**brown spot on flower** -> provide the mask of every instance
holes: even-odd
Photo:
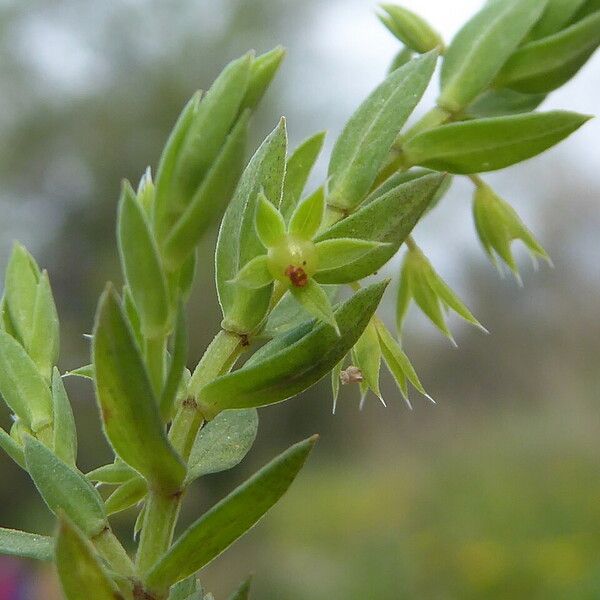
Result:
[[[290,264],[286,269],[284,273],[290,280],[293,286],[298,287],[303,287],[307,285],[308,281],[308,276],[302,267],[297,267]]]

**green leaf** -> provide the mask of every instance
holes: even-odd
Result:
[[[594,13],[600,10],[600,0],[588,0],[581,7],[577,12],[573,18],[571,19],[570,24],[574,23],[584,18],[589,15]]]
[[[109,516],[116,513],[123,511],[139,503],[146,496],[147,490],[147,484],[141,477],[137,476],[121,484],[107,499],[105,503],[106,511]]]
[[[308,388],[322,378],[343,358],[356,342],[376,309],[387,285],[386,281],[362,289],[337,308],[335,316],[340,332],[339,337],[333,328],[326,324],[301,325],[299,329],[305,334],[299,340],[294,330],[270,343],[275,345],[272,353],[266,355],[267,349],[258,360],[230,374],[222,376],[202,388],[199,397],[202,413],[210,418],[227,409],[257,407],[275,403],[291,397]]]
[[[104,568],[99,557],[90,542],[72,525],[66,519],[60,519],[56,543],[56,564],[61,584],[66,600],[88,600],[92,597],[96,600],[124,600],[122,596]]]
[[[250,112],[246,111],[239,118],[225,142],[222,149],[183,213],[173,226],[163,245],[162,252],[167,267],[173,270],[179,267],[193,252],[205,232],[217,216],[223,212],[233,193],[244,166],[244,158],[247,141]]]
[[[264,253],[264,249],[257,236],[254,222],[258,194],[262,191],[275,205],[279,207],[282,192],[287,142],[285,123],[282,119],[279,125],[266,139],[250,161],[241,178],[233,198],[224,216],[219,233],[216,252],[216,278],[218,294],[224,317],[224,325],[226,329],[240,333],[247,333],[253,330],[263,319],[268,309],[271,295],[271,287],[258,290],[247,290],[231,283],[242,266],[256,256]]]
[[[254,109],[260,101],[279,68],[286,53],[285,49],[280,45],[271,50],[257,57],[252,63],[250,71],[250,77],[244,98],[241,105],[241,109]]]
[[[173,340],[173,347],[171,355],[171,359],[165,384],[160,399],[160,412],[163,420],[168,421],[172,415],[179,387],[186,367],[188,339],[184,307],[180,304]]]
[[[314,135],[301,143],[287,160],[285,179],[281,203],[280,210],[286,222],[288,222],[292,213],[297,205],[299,201],[311,171],[322,149],[326,133],[321,132]]]
[[[168,441],[165,433],[156,399],[138,348],[122,311],[119,301],[110,285],[100,299],[94,331],[93,348],[93,362],[95,370],[96,393],[101,411],[105,434],[118,455],[127,463],[142,474],[151,484],[167,493],[177,491],[185,475],[185,468],[181,460]]]
[[[437,48],[442,50],[444,46],[443,41],[438,33],[420,16],[400,6],[389,4],[382,4],[381,7],[387,14],[383,15],[378,15],[380,19],[393,35],[397,37],[404,45],[418,53],[423,54]]]
[[[11,529],[0,528],[0,555],[34,559],[45,561],[52,561],[54,553],[54,539],[44,536]]]
[[[186,260],[182,266],[179,273],[178,284],[180,299],[183,303],[188,301],[194,281],[197,263],[197,254],[194,250],[191,255]]]
[[[256,232],[261,243],[266,249],[277,245],[282,240],[286,233],[286,227],[282,216],[278,210],[267,198],[264,193],[259,193],[255,217],[255,222]]]
[[[168,600],[195,600],[196,596],[201,600],[204,595],[195,574],[179,582],[172,587],[169,595]]]
[[[288,230],[289,234],[303,240],[311,240],[317,233],[323,220],[325,207],[325,200],[323,188],[318,188],[314,193],[296,207],[290,218]]]
[[[539,39],[556,33],[569,23],[579,10],[586,2],[586,0],[549,0],[545,10],[542,16],[538,21],[532,30],[530,36],[533,39]]]
[[[94,373],[94,369],[92,364],[88,364],[73,370],[65,373],[64,377],[74,376],[79,377],[86,379],[93,380],[95,376]]]
[[[540,17],[548,0],[495,0],[486,4],[482,10],[466,23],[453,39],[445,54],[441,72],[441,94],[437,102],[440,107],[451,112],[459,112],[476,99],[490,85],[497,74],[521,43],[529,31]]]
[[[414,53],[410,49],[405,47],[398,51],[394,57],[388,69],[388,73],[391,73],[406,64],[414,58]]]
[[[61,512],[67,516],[90,537],[94,537],[104,530],[107,525],[106,516],[102,499],[97,491],[81,473],[62,461],[40,442],[29,435],[25,435],[24,447],[27,469],[40,494],[52,512],[56,513]]]
[[[546,98],[546,94],[522,94],[513,90],[507,89],[500,89],[496,90],[491,90],[482,94],[466,111],[465,118],[476,118],[496,117],[530,112],[536,109]]]
[[[390,149],[404,124],[421,98],[430,80],[436,64],[437,54],[429,53],[411,61],[391,73],[387,78],[363,103],[351,118],[338,139],[333,149],[329,166],[329,190],[327,196],[327,204],[342,209],[353,209],[362,201],[375,181],[378,172],[387,159]]]
[[[4,331],[0,331],[0,392],[8,406],[36,433],[52,423],[52,400],[49,387],[34,363],[17,340]]]
[[[57,363],[59,354],[59,320],[50,285],[48,274],[45,270],[39,276],[33,313],[32,328],[27,338],[27,350],[43,377],[49,382],[51,378],[53,366]]]
[[[252,582],[252,576],[249,576],[240,586],[237,591],[236,591],[230,596],[228,600],[249,600],[250,596],[250,590]]]
[[[377,330],[381,344],[381,349],[383,357],[400,390],[403,397],[409,406],[411,406],[408,397],[408,391],[406,381],[410,381],[414,388],[430,400],[434,401],[427,393],[421,383],[417,374],[405,353],[402,350],[397,342],[392,336],[384,325],[380,321],[376,321]]]
[[[186,484],[202,476],[231,469],[241,462],[253,445],[258,429],[258,415],[256,409],[245,409],[243,410],[228,410],[221,413],[211,421],[205,424],[199,432],[194,442],[188,463],[188,472]]]
[[[548,37],[524,45],[512,56],[498,75],[496,82],[498,86],[510,88],[523,93],[535,94],[548,93],[560,87],[575,75],[593,53],[600,43],[600,11],[578,22],[566,29]]]
[[[448,124],[422,133],[407,141],[404,147],[405,154],[409,163],[460,174],[467,174],[498,170],[537,155],[561,141],[585,123],[590,117],[563,111],[527,114],[484,119]]]
[[[321,270],[314,278],[321,283],[335,284],[356,281],[372,274],[384,265],[398,250],[435,197],[436,193],[446,180],[444,174],[430,174],[404,183],[367,203],[356,212],[336,224],[318,236],[314,241],[319,243],[325,240],[340,238],[353,238],[384,243],[390,245],[381,246],[358,259],[344,266],[329,270]]]
[[[21,244],[15,243],[6,269],[5,282],[5,301],[10,320],[17,334],[17,339],[24,345],[29,338],[33,329],[33,319],[38,283],[40,275],[39,269],[33,258]]]
[[[350,263],[358,260],[366,254],[387,244],[376,241],[372,241],[350,238],[336,238],[319,242],[315,245],[318,255],[318,260],[319,270],[316,272],[340,268]]]
[[[382,398],[379,385],[379,377],[381,358],[382,355],[377,330],[373,321],[371,321],[362,334],[353,349],[353,353],[355,364],[360,370],[367,385],[380,399]]]
[[[340,336],[340,331],[334,313],[334,311],[328,296],[318,283],[311,278],[304,287],[291,286],[290,291],[294,297],[307,311],[311,315],[319,320],[332,326]]]
[[[20,445],[8,434],[0,427],[0,446],[13,461],[23,469],[26,470],[25,459],[23,451]]]
[[[102,466],[86,474],[86,477],[91,481],[95,481],[100,483],[113,484],[118,484],[125,483],[138,473],[118,458],[114,463]]]
[[[273,276],[268,267],[268,258],[266,254],[254,258],[247,263],[239,272],[236,278],[231,282],[247,289],[259,289],[269,285],[273,282]]]
[[[344,359],[343,359],[331,370],[331,382],[333,403],[332,414],[335,414],[336,409],[337,405],[337,401],[339,396],[340,382],[341,371],[342,371]]]
[[[164,335],[169,330],[169,302],[166,281],[155,242],[145,215],[129,183],[125,182],[122,188],[117,227],[121,261],[124,274],[140,319],[142,332],[146,338],[153,338]]]
[[[66,463],[70,465],[75,466],[77,454],[77,435],[73,413],[60,373],[56,367],[54,367],[52,378],[52,393],[54,420],[53,443],[54,451],[57,456]]]
[[[256,524],[261,517],[275,504],[288,489],[302,467],[316,442],[318,436],[314,436],[293,446],[272,461],[192,524],[150,571],[147,578],[147,584],[150,589],[162,590],[196,572],[211,561]]]

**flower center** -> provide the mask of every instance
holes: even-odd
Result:
[[[268,249],[268,266],[271,273],[275,279],[283,283],[297,287],[303,287],[307,285],[309,278],[317,271],[317,254],[313,243],[305,240],[299,240],[291,236],[286,236],[281,243],[273,247]]]

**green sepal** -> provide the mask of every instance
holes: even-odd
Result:
[[[225,409],[258,407],[282,401],[295,395],[311,386],[327,374],[347,353],[357,341],[377,307],[388,282],[384,281],[360,290],[336,309],[335,316],[340,332],[339,337],[333,328],[324,323],[306,323],[265,345],[261,350],[261,358],[232,373],[220,377],[202,388],[199,397],[202,413],[210,419]]]
[[[382,354],[378,335],[374,320],[372,320],[359,338],[352,351],[353,358],[355,366],[359,368],[363,376],[365,386],[370,389],[383,401],[380,390],[379,381],[379,374]]]
[[[519,92],[531,94],[546,94],[560,87],[573,77],[586,62],[600,43],[600,11],[553,35],[528,43],[515,52],[496,78],[496,85],[510,88]]]
[[[20,417],[30,429],[36,433],[52,423],[52,400],[49,387],[33,361],[19,342],[5,331],[0,331],[0,392],[6,403],[16,415]]]
[[[137,199],[134,191],[128,182],[123,182],[117,224],[119,250],[123,271],[140,320],[142,333],[147,338],[154,338],[165,335],[169,331],[170,321],[169,301],[166,281],[157,247],[144,211]]]
[[[140,179],[136,192],[136,197],[144,212],[148,220],[152,221],[154,213],[155,187],[152,176],[152,171],[149,165]]]
[[[251,575],[244,580],[236,591],[231,594],[228,600],[249,600],[250,596],[250,590],[252,582],[253,577]]]
[[[97,491],[85,477],[79,471],[63,462],[44,445],[33,437],[25,435],[24,447],[27,469],[40,494],[52,512],[56,514],[63,513],[77,525],[89,537],[95,537],[107,527],[106,513],[102,499]]]
[[[251,260],[239,271],[234,280],[232,280],[232,284],[238,285],[244,288],[255,290],[268,286],[272,283],[274,279],[268,267],[268,258],[266,254],[255,257]]]
[[[185,475],[185,467],[166,437],[155,395],[139,350],[122,310],[119,300],[110,284],[101,297],[97,311],[92,349],[95,374],[96,394],[101,412],[105,435],[119,457],[139,472],[155,487],[167,493],[177,492]]]
[[[318,283],[314,279],[309,278],[306,285],[300,287],[290,286],[290,292],[294,297],[306,310],[310,315],[327,324],[333,327],[337,334],[341,335],[331,303],[328,296]]]
[[[26,470],[25,457],[21,445],[3,429],[0,427],[0,446],[13,461],[24,470]]]
[[[258,429],[258,412],[254,409],[244,409],[242,410],[228,410],[221,413],[211,421],[205,424],[198,433],[193,445],[188,463],[188,474],[186,478],[186,484],[202,476],[231,469],[241,462],[252,446],[256,437]]]
[[[408,406],[412,408],[408,396],[408,387],[407,382],[410,382],[417,391],[433,402],[433,400],[425,390],[415,370],[410,361],[399,345],[382,322],[376,319],[376,326],[383,358],[390,372],[394,378],[402,395]]]
[[[406,142],[403,149],[408,163],[459,174],[470,174],[497,170],[520,162],[539,154],[563,140],[585,123],[591,117],[564,111],[550,111],[552,112],[524,114],[474,120],[448,124],[422,133]]]
[[[44,269],[40,275],[37,286],[31,329],[27,338],[26,349],[46,381],[50,382],[52,375],[52,368],[58,362],[60,338],[59,331],[59,320],[50,285],[48,274]]]
[[[402,183],[386,193],[371,200],[350,216],[340,221],[319,235],[314,241],[318,243],[325,240],[340,238],[356,238],[388,244],[375,249],[349,264],[329,271],[321,270],[314,278],[321,283],[333,284],[353,282],[372,274],[384,265],[398,250],[436,196],[437,192],[444,183],[447,176],[438,173],[424,176]]]
[[[27,558],[44,561],[49,561],[53,560],[54,554],[54,540],[50,537],[34,534],[12,529],[0,528],[0,555],[5,556],[12,556],[22,558]]]
[[[242,266],[256,256],[264,253],[264,249],[257,236],[254,222],[258,194],[262,191],[278,207],[280,203],[284,176],[287,141],[285,121],[281,120],[279,125],[267,138],[256,152],[243,173],[233,198],[224,216],[219,233],[216,252],[216,278],[218,295],[224,317],[223,322],[225,329],[243,334],[250,332],[260,324],[268,310],[271,296],[271,287],[258,290],[248,290],[231,283]]]
[[[142,501],[147,493],[147,484],[143,478],[137,476],[121,484],[107,499],[105,503],[106,512],[109,516],[128,509]]]
[[[375,181],[377,174],[387,159],[390,149],[401,129],[421,98],[431,78],[436,64],[437,54],[432,52],[415,59],[391,73],[387,78],[362,104],[350,119],[335,144],[332,153],[328,171],[329,177],[327,199],[328,204],[340,209],[352,209],[361,203]]]
[[[382,14],[378,15],[383,24],[387,27],[394,36],[410,49],[420,54],[423,54],[435,49],[444,49],[444,43],[440,35],[423,18],[401,6],[389,4],[382,4],[381,7],[387,14]]]
[[[325,205],[324,189],[320,187],[306,199],[296,206],[289,220],[288,231],[290,235],[302,240],[311,240],[318,232],[324,217]]]
[[[161,394],[159,406],[162,419],[167,422],[171,419],[175,407],[177,395],[184,373],[186,366],[188,338],[184,306],[180,305],[176,322],[175,331],[173,337],[173,345],[166,380]]]
[[[152,590],[164,590],[205,566],[257,523],[260,519],[281,497],[288,489],[302,467],[317,440],[317,435],[293,446],[269,463],[190,526],[150,571],[147,577],[148,587]]]
[[[326,133],[320,132],[307,139],[299,145],[287,160],[286,167],[286,173],[280,210],[286,222],[288,222],[292,213],[297,205],[300,199],[311,171],[322,149]]]
[[[33,329],[33,319],[38,283],[40,276],[40,270],[32,257],[22,244],[15,243],[6,268],[4,297],[6,309],[13,327],[16,333],[16,337],[25,347]]]
[[[492,82],[496,75],[519,46],[527,34],[540,17],[548,0],[495,0],[488,3],[462,27],[450,44],[444,56],[441,72],[441,93],[437,104],[444,109],[454,113],[460,112],[475,100]]]
[[[77,455],[77,433],[72,408],[59,371],[55,366],[52,373],[52,393],[54,420],[53,435],[53,446],[55,454],[63,461],[71,466],[75,466]]]
[[[194,251],[202,236],[217,216],[223,212],[232,195],[244,165],[244,158],[247,142],[250,113],[246,110],[240,117],[226,139],[222,149],[184,211],[170,231],[162,247],[162,252],[167,268],[174,270],[182,265]]]
[[[249,82],[243,99],[241,105],[241,110],[246,109],[254,109],[260,101],[272,81],[284,58],[286,53],[285,48],[278,46],[273,49],[255,58],[251,65]]]
[[[284,237],[286,233],[286,226],[282,216],[278,209],[268,200],[264,193],[260,192],[258,195],[255,217],[255,226],[257,235],[261,243],[266,249],[277,245]]]
[[[86,379],[93,381],[95,376],[94,372],[94,368],[92,364],[89,364],[67,372],[62,376],[67,377],[74,376]]]
[[[92,597],[96,600],[125,600],[105,569],[100,558],[91,544],[78,529],[65,518],[60,518],[56,540],[55,559],[61,584],[66,600],[88,600]]]

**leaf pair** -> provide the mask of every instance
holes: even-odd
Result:
[[[477,232],[484,249],[494,264],[498,267],[497,258],[498,256],[509,268],[520,282],[518,268],[511,249],[511,245],[514,240],[521,240],[528,249],[533,258],[539,257],[551,263],[550,257],[521,220],[513,208],[488,186],[479,180],[474,196],[473,211]]]
[[[448,327],[446,320],[446,311],[452,310],[469,323],[486,332],[486,330],[440,276],[439,276],[421,250],[414,246],[408,250],[403,263],[397,299],[396,314],[397,330],[400,335],[411,300],[413,300],[438,329],[455,344],[453,336]]]

